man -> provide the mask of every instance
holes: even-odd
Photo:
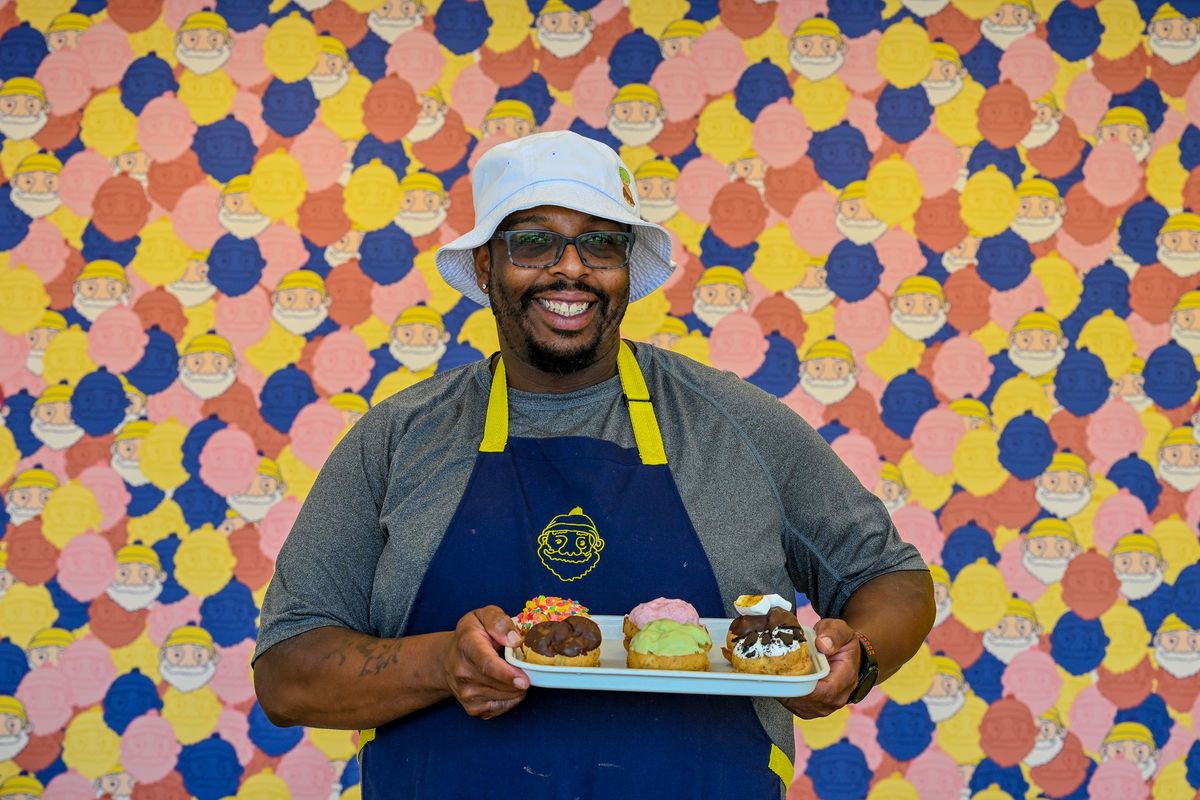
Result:
[[[1138,162],[1144,162],[1151,152],[1151,133],[1144,113],[1136,108],[1129,106],[1117,106],[1106,112],[1099,122],[1096,133],[1096,142],[1119,142],[1128,146],[1132,149]]]
[[[964,679],[962,668],[951,658],[939,655],[933,657],[935,673],[929,689],[921,699],[925,704],[932,721],[937,724],[957,714],[965,706],[968,687]]]
[[[664,59],[691,55],[695,41],[705,33],[705,25],[697,20],[683,19],[668,24],[658,39],[660,50]]]
[[[228,506],[240,516],[252,523],[259,523],[275,505],[282,500],[287,488],[277,463],[270,458],[262,457],[255,477],[246,489],[227,498]]]
[[[352,227],[349,231],[333,243],[325,248],[324,255],[326,262],[332,267],[336,267],[351,260],[361,258],[360,249],[365,232],[366,231]]]
[[[257,210],[249,196],[250,181],[248,175],[240,175],[234,177],[223,187],[218,207],[218,221],[225,230],[239,239],[253,239],[271,226],[271,219]]]
[[[116,555],[117,568],[113,578],[105,593],[119,606],[126,611],[135,611],[147,608],[153,604],[162,591],[166,576],[157,553],[150,547],[137,542],[120,548]]]
[[[14,205],[30,217],[36,219],[44,217],[56,211],[61,204],[59,193],[59,178],[62,168],[62,163],[55,155],[47,153],[34,153],[22,159],[13,174],[11,199]]]
[[[1200,484],[1200,445],[1191,426],[1181,426],[1173,429],[1165,436],[1158,448],[1158,472],[1161,479],[1180,492],[1190,492]]]
[[[793,286],[782,293],[804,313],[815,313],[829,306],[837,297],[827,285],[826,258],[813,256],[809,258],[802,268],[800,280]]]
[[[1110,397],[1118,397],[1140,412],[1148,407],[1152,402],[1145,392],[1144,379],[1142,372],[1144,365],[1144,360],[1134,355],[1125,372],[1113,380],[1110,390]]]
[[[216,651],[214,641],[209,631],[195,625],[184,625],[173,629],[163,643],[160,654],[159,671],[165,681],[179,692],[188,693],[204,687],[214,677],[220,656]]]
[[[765,192],[765,178],[769,169],[767,162],[752,149],[749,149],[731,164],[729,169],[731,181],[742,180],[757,189],[760,193]]]
[[[841,234],[854,243],[860,245],[872,243],[885,234],[890,226],[877,218],[868,208],[866,201],[866,180],[850,182],[840,193],[835,209],[835,225]]]
[[[1060,452],[1053,457],[1051,463],[1036,479],[1035,499],[1044,510],[1058,518],[1063,519],[1079,514],[1091,501],[1094,482],[1083,459],[1077,455],[1069,452]]]
[[[1033,749],[1024,757],[1023,762],[1030,767],[1036,767],[1047,763],[1057,756],[1061,751],[1065,741],[1066,729],[1056,708],[1051,708],[1039,716],[1036,720],[1038,731]]]
[[[217,13],[204,9],[188,15],[178,30],[175,38],[176,44],[176,60],[194,74],[204,76],[221,69],[232,55],[233,41],[232,34],[224,17]]]
[[[0,800],[40,800],[45,787],[37,778],[24,772],[13,775],[0,782]]]
[[[801,22],[794,31],[789,44],[789,63],[802,76],[809,81],[821,81],[835,74],[844,63],[847,48],[839,26],[832,20],[822,17],[814,17]]]
[[[1149,596],[1161,586],[1164,579],[1165,563],[1159,543],[1150,536],[1139,533],[1133,533],[1121,537],[1113,547],[1110,556],[1115,573],[1120,583],[1120,593],[1128,600],[1138,600]]]
[[[686,324],[681,319],[667,315],[656,330],[647,340],[650,344],[662,349],[670,350],[677,341],[689,334]]]
[[[187,343],[179,359],[179,382],[190,392],[204,401],[222,395],[236,380],[237,363],[231,343],[222,336],[211,332],[194,337]]]
[[[112,159],[113,175],[126,175],[137,181],[144,187],[148,187],[148,172],[152,164],[152,158],[138,145],[134,142],[122,152]]]
[[[483,137],[501,136],[511,139],[520,138],[536,131],[536,119],[529,105],[519,100],[509,99],[495,102],[485,116],[481,126]]]
[[[1041,147],[1051,140],[1058,132],[1062,115],[1053,92],[1048,92],[1032,102],[1031,105],[1034,115],[1029,132],[1022,139],[1020,143],[1024,148],[1031,149]]]
[[[716,266],[706,269],[698,280],[693,290],[693,312],[697,318],[710,328],[714,327],[728,315],[737,311],[748,311],[751,297],[743,273],[733,267],[725,266]]]
[[[982,237],[970,231],[959,243],[944,253],[941,260],[943,266],[949,273],[953,273],[970,265],[976,263],[978,251],[982,242]]]
[[[1171,338],[1178,344],[1194,356],[1200,355],[1200,290],[1194,290],[1185,293],[1180,297],[1173,309],[1170,317],[1171,329]]]
[[[1177,679],[1185,680],[1200,673],[1200,630],[1191,627],[1175,614],[1169,614],[1160,625],[1153,639],[1154,659],[1158,666]]]
[[[358,421],[369,409],[369,402],[360,395],[348,391],[334,394],[329,399],[330,405],[342,412],[344,425],[348,428]]]
[[[324,279],[313,270],[299,269],[290,272],[282,277],[271,296],[272,316],[277,323],[293,334],[303,336],[318,328],[327,318],[332,299],[327,292]]]
[[[148,399],[145,393],[128,381],[124,374],[118,375],[126,401],[124,420],[120,429],[129,423],[146,416]]]
[[[1039,310],[1023,314],[1014,325],[1008,338],[1008,359],[1029,377],[1037,378],[1052,373],[1064,359],[1069,340],[1065,338],[1060,322],[1048,313]]]
[[[66,320],[62,315],[54,311],[47,310],[33,329],[27,332],[26,336],[31,348],[26,358],[26,368],[35,375],[41,375],[43,370],[43,360],[47,348],[54,337],[66,330]]]
[[[450,338],[441,315],[435,310],[424,305],[414,305],[401,312],[393,323],[390,334],[389,352],[403,366],[414,373],[433,368],[445,353]]]
[[[535,36],[540,46],[556,58],[570,58],[580,53],[592,40],[595,23],[588,11],[576,11],[561,0],[549,0],[535,19]]]
[[[1149,781],[1154,777],[1158,767],[1157,760],[1159,753],[1150,730],[1143,723],[1127,721],[1115,724],[1104,738],[1101,748],[1101,761],[1107,761],[1117,758],[1125,759],[1138,766],[1144,780]]]
[[[401,207],[395,219],[396,224],[411,236],[416,237],[425,236],[438,230],[447,218],[450,199],[442,181],[432,173],[418,171],[406,175],[400,182],[402,197]]]
[[[1012,230],[1028,243],[1038,243],[1046,240],[1056,234],[1061,227],[1066,210],[1066,205],[1055,185],[1049,181],[1041,178],[1032,178],[1020,182],[1017,187],[1018,207],[1017,215],[1011,226]]]
[[[34,403],[31,432],[41,443],[52,450],[63,451],[75,444],[84,436],[84,431],[72,418],[72,396],[74,387],[64,381],[45,388]]]
[[[1077,540],[1073,527],[1065,520],[1049,517],[1040,519],[1032,525],[1021,544],[1022,554],[1022,564],[1028,573],[1044,584],[1050,585],[1059,582],[1073,558],[1083,552]]]
[[[351,64],[346,47],[339,39],[330,35],[318,36],[320,55],[307,77],[316,98],[322,100],[335,95],[343,89],[349,81]]]
[[[1175,66],[1183,64],[1194,58],[1200,51],[1200,32],[1194,19],[1189,19],[1168,3],[1163,3],[1155,12],[1147,27],[1149,47],[1154,54],[1169,64]]]
[[[107,797],[111,800],[128,800],[132,798],[136,781],[133,776],[118,763],[104,772],[101,776],[95,779],[94,783],[98,797]]]
[[[1180,278],[1189,278],[1200,272],[1200,215],[1189,212],[1180,212],[1170,216],[1163,224],[1156,239],[1158,260],[1169,270]]]
[[[1008,602],[1001,620],[983,633],[983,645],[986,650],[1003,663],[1007,665],[1020,653],[1037,646],[1042,629],[1038,622],[1035,611],[1030,603],[1014,596]]]
[[[679,212],[676,183],[681,171],[671,162],[664,159],[654,159],[645,162],[634,171],[634,178],[637,183],[643,218],[657,224],[665,223]]]
[[[0,133],[12,141],[21,141],[30,139],[38,134],[47,123],[49,106],[44,89],[38,81],[29,77],[18,76],[10,78],[0,86]]]
[[[934,58],[928,76],[921,83],[927,94],[930,104],[936,107],[952,100],[962,91],[967,73],[959,53],[951,45],[940,41],[932,43]]]
[[[961,417],[966,422],[968,431],[979,429],[993,430],[994,426],[988,406],[980,400],[970,397],[965,397],[954,400],[949,403],[949,408]]]
[[[1015,0],[1011,2],[1003,2],[989,15],[980,22],[980,31],[985,38],[1001,50],[1005,50],[1015,41],[1029,34],[1035,30],[1038,17],[1030,0]]]
[[[131,292],[125,270],[119,263],[108,259],[100,259],[90,262],[81,270],[72,286],[73,294],[72,308],[90,322],[94,322],[103,312],[120,305],[129,305]]]
[[[619,328],[628,304],[659,288],[671,273],[669,234],[642,219],[628,169],[610,148],[570,132],[553,132],[499,145],[481,157],[472,174],[476,228],[438,251],[439,272],[450,285],[495,314],[501,352],[496,356],[437,374],[382,401],[349,431],[328,459],[282,550],[266,597],[255,664],[256,694],[275,724],[371,729],[362,752],[363,798],[392,796],[397,785],[420,797],[468,797],[503,791],[526,798],[543,793],[605,797],[781,797],[791,777],[792,713],[810,717],[832,713],[869,683],[870,656],[858,633],[872,642],[881,676],[892,673],[918,648],[934,616],[928,573],[914,549],[900,542],[885,510],[812,430],[776,398],[678,354],[621,341]],[[827,617],[816,624],[816,646],[831,659],[831,672],[809,696],[780,702],[697,695],[531,690],[527,673],[501,658],[499,648],[522,640],[510,617],[531,596],[569,592],[597,614],[619,614],[657,594],[688,599],[703,616],[729,616],[740,592],[793,594],[799,587]],[[561,515],[588,519],[592,555],[604,540],[601,558],[580,575],[563,566],[562,546],[539,554],[539,534]],[[448,740],[464,752],[487,753],[488,770],[466,770],[445,752]],[[654,736],[654,747],[630,746],[638,733]],[[719,475],[728,491],[705,491]],[[567,735],[569,747],[542,746]]]
[[[47,628],[36,633],[29,643],[27,649],[27,660],[31,669],[36,669],[46,666],[57,667],[66,648],[75,640],[71,632],[61,628]]]
[[[442,129],[445,122],[448,106],[441,91],[436,85],[419,95],[420,108],[417,121],[406,137],[411,142],[421,142],[429,139]]]
[[[426,6],[419,0],[386,0],[368,14],[367,24],[370,30],[391,45],[402,34],[412,30],[422,23]]]
[[[933,586],[935,605],[935,614],[934,627],[938,627],[950,617],[952,610],[952,599],[950,595],[951,581],[947,570],[939,564],[929,564],[929,569]]]
[[[665,113],[658,92],[648,84],[632,83],[621,87],[612,98],[609,109],[608,131],[626,146],[635,147],[646,145],[655,139],[665,126]]]
[[[21,471],[10,485],[5,496],[6,512],[12,525],[19,525],[41,514],[54,490],[60,486],[59,480],[53,473],[39,466]]]
[[[831,337],[812,344],[802,357],[800,365],[800,385],[803,390],[823,405],[831,405],[842,400],[856,388],[858,369],[850,346]]]
[[[946,324],[950,304],[946,301],[942,285],[936,280],[928,276],[918,275],[904,279],[897,288],[890,302],[892,325],[905,336],[915,341],[924,341],[937,334]]]

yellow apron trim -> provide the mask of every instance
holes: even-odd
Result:
[[[793,780],[795,771],[793,763],[784,752],[776,745],[772,743],[769,760],[769,766],[771,770],[777,774],[783,783],[785,788],[790,787]]]
[[[641,462],[647,465],[664,465],[668,463],[662,438],[646,383],[635,356],[627,343],[621,340],[618,356],[618,370]],[[492,379],[483,437],[479,452],[503,452],[507,444],[509,422],[506,374],[502,358],[498,358]]]
[[[357,760],[361,767],[362,752],[366,745],[374,739],[376,735],[376,728],[364,729],[359,731],[360,737],[356,757]],[[772,761],[774,758],[774,753],[772,753]]]

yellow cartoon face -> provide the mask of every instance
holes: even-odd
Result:
[[[575,507],[569,513],[554,517],[541,532],[538,538],[538,555],[543,565],[562,581],[572,581],[583,577],[597,565],[605,543],[590,517],[582,513],[581,507]]]

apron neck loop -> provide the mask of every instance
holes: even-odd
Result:
[[[653,408],[653,403],[639,365],[629,345],[622,339],[619,349],[617,363],[623,394],[622,399],[628,410],[641,462],[646,465],[663,465],[668,464],[660,431]],[[502,357],[498,357],[492,379],[483,437],[479,452],[499,453],[505,451],[509,429],[509,412],[506,375]]]

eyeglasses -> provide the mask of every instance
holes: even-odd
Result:
[[[592,231],[569,237],[552,231],[536,229],[519,229],[499,232],[492,237],[503,240],[508,250],[510,260],[514,265],[527,268],[551,268],[559,262],[567,245],[574,244],[581,261],[590,269],[611,269],[622,268],[628,265],[635,237],[631,231]]]

